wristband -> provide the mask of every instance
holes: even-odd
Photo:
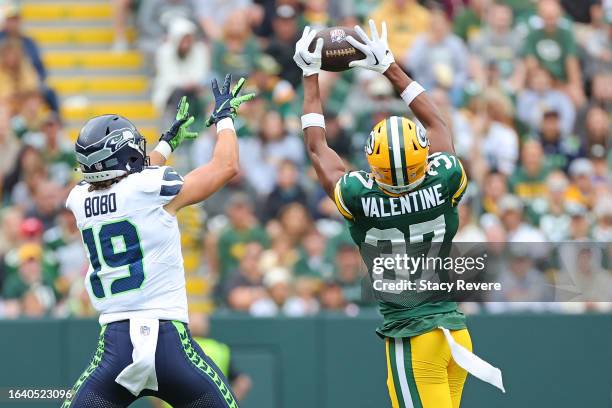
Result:
[[[157,144],[157,145],[154,150],[155,151],[162,155],[165,159],[169,158],[172,152],[172,149],[169,143],[163,140]]]
[[[401,98],[405,101],[408,106],[413,102],[416,97],[426,91],[417,81],[412,81],[401,94]]]
[[[325,124],[324,115],[317,113],[309,113],[301,116],[302,129],[309,127],[320,127],[325,129]]]
[[[216,129],[217,133],[219,133],[223,130],[230,130],[235,131],[232,118],[228,117],[227,117],[220,120],[216,123]]]

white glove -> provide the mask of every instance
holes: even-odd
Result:
[[[295,53],[293,58],[296,63],[302,70],[304,76],[308,76],[319,73],[321,68],[321,55],[324,42],[323,38],[318,38],[314,52],[308,50],[309,47],[317,32],[306,25],[301,38],[296,42]]]
[[[374,20],[370,19],[369,23],[372,39],[370,40],[367,35],[361,27],[356,25],[354,28],[364,43],[358,41],[350,35],[346,39],[352,46],[361,51],[366,55],[365,59],[350,62],[348,67],[360,67],[381,73],[384,73],[395,60],[389,48],[387,41],[387,30],[386,23],[382,21],[382,36],[379,36]]]

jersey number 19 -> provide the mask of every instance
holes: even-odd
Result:
[[[107,267],[115,269],[128,267],[129,275],[114,279],[110,285],[111,295],[114,295],[140,288],[144,282],[145,276],[143,262],[143,253],[138,232],[135,226],[129,220],[122,220],[102,225],[97,235],[97,241],[92,227],[82,231],[83,240],[88,250],[93,271],[90,276],[92,291],[96,297],[100,299],[107,296],[98,273],[102,270],[102,261]]]

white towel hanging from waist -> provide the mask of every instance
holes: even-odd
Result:
[[[443,332],[449,345],[452,356],[456,363],[472,375],[498,388],[505,393],[503,383],[501,370],[499,368],[495,367],[483,360],[461,345],[456,342],[447,328],[439,327]]]
[[[156,319],[134,318],[130,320],[130,336],[133,347],[132,360],[134,361],[129,365],[116,377],[115,381],[130,391],[133,395],[138,396],[143,389],[158,390],[158,385],[155,368],[155,359],[159,327],[159,321]]]

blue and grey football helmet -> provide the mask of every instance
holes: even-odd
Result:
[[[76,157],[84,176],[84,180],[91,183],[109,180],[129,174],[142,171],[144,167],[148,165],[148,158],[146,154],[146,141],[131,121],[119,115],[108,114],[92,118],[82,127],[75,145]]]

